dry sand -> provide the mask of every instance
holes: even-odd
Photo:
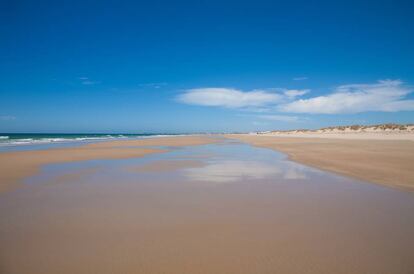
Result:
[[[8,152],[0,153],[0,192],[5,191],[15,186],[16,183],[29,176],[36,174],[41,166],[46,164],[103,159],[117,159],[141,157],[153,153],[158,153],[168,151],[162,149],[139,147],[142,146],[171,146],[176,147],[180,146],[199,145],[217,142],[217,139],[205,136],[180,136],[178,137],[166,137],[134,140],[112,141],[84,145],[79,147],[41,150]]]
[[[414,132],[405,133],[393,132],[342,132],[334,131],[332,132],[288,132],[272,133],[268,133],[258,134],[261,136],[279,137],[298,138],[324,138],[331,139],[333,138],[338,139],[369,140],[407,140],[414,141]]]
[[[292,160],[321,169],[356,178],[393,187],[398,187],[405,190],[414,191],[414,141],[393,139],[390,140],[341,138],[304,138],[271,136],[238,134],[225,136],[246,142],[256,146],[269,148],[277,150],[287,154]]]

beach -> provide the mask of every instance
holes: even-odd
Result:
[[[0,271],[7,274],[90,273],[288,273],[364,273],[371,274],[386,273],[409,274],[414,268],[412,257],[414,221],[414,197],[406,188],[391,188],[301,164],[291,155],[306,150],[333,160],[331,146],[340,151],[353,146],[342,140],[266,137],[243,135],[202,135],[107,141],[70,147],[1,152],[2,179],[7,181],[0,196]],[[370,146],[358,142],[358,147],[362,160],[373,150],[407,149],[406,143],[387,148],[383,143],[374,143]],[[407,157],[400,152],[392,157]],[[375,162],[371,167],[376,168],[379,163]]]
[[[280,134],[250,134],[226,135],[230,138],[234,138],[251,144],[257,146],[269,148],[286,153],[291,160],[332,172],[392,187],[396,187],[410,191],[414,191],[414,171],[413,167],[414,159],[414,134],[393,134],[381,133],[373,134],[355,133],[343,134],[337,133],[331,134],[313,133],[302,133],[290,134],[282,133]]]
[[[63,148],[44,150],[22,151],[6,152],[0,153],[0,192],[16,186],[18,182],[27,177],[36,174],[41,166],[54,163],[60,163],[80,161],[85,161],[97,159],[117,159],[141,157],[153,153],[158,153],[165,152],[166,149],[146,148],[142,146],[156,146],[173,147],[205,144],[216,141],[211,138],[203,136],[184,136],[182,137],[168,137],[145,139],[109,141],[82,145],[69,148]]]
[[[228,138],[233,138],[257,146],[273,149],[287,154],[291,160],[325,170],[388,186],[395,187],[410,191],[414,191],[414,170],[412,166],[414,159],[414,134],[396,134],[384,133],[366,134],[350,133],[345,133],[298,133],[260,134],[242,134],[222,135]],[[0,192],[16,186],[18,182],[29,176],[36,174],[41,166],[54,163],[60,163],[101,159],[117,159],[141,157],[149,154],[166,152],[169,147],[179,147],[193,145],[201,145],[210,143],[219,142],[218,136],[205,135],[185,136],[105,141],[65,148],[25,151],[0,152]]]
[[[0,274],[388,274],[414,274],[414,5],[413,1],[49,1],[2,1],[0,16]]]

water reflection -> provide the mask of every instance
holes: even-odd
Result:
[[[270,150],[233,143],[190,147],[136,159],[104,160],[58,164],[46,166],[29,186],[3,195],[0,200],[0,273],[15,273],[192,273],[196,268],[199,273],[266,273],[277,268],[282,273],[338,273],[338,268],[343,273],[411,273],[414,266],[412,258],[414,222],[414,201],[411,194],[356,181],[309,168],[286,160],[285,156]]]
[[[284,173],[284,174],[283,178],[289,180],[293,180],[306,179],[307,177],[304,169],[297,165],[288,163],[289,164],[285,164],[288,166]]]
[[[238,180],[247,179],[263,179],[270,176],[278,174],[281,172],[276,166],[264,163],[257,162],[251,161],[236,161],[229,160],[225,161],[221,161],[209,164],[203,167],[188,169],[184,170],[184,173],[187,179],[195,181],[205,181],[221,183],[226,182],[233,182]]]
[[[224,160],[210,163],[202,167],[192,168],[183,170],[183,173],[187,180],[194,181],[201,181],[208,182],[223,183],[254,179],[259,180],[267,179],[271,178],[275,179],[279,178],[288,179],[305,179],[306,177],[304,171],[299,169],[293,165],[286,168],[278,165],[265,162],[257,161]]]
[[[162,154],[150,155],[143,158],[115,160],[100,160],[51,165],[44,167],[42,173],[29,180],[32,185],[43,182],[59,181],[63,178],[78,178],[73,181],[96,181],[105,182],[110,177],[114,177],[119,182],[155,182],[167,180],[171,182],[178,182],[182,181],[193,182],[228,183],[240,181],[254,181],[265,180],[269,182],[285,182],[310,180],[318,171],[287,160],[282,155],[270,150],[255,148],[246,145],[229,143],[225,145],[211,145],[183,148]],[[79,178],[80,174],[84,174],[83,170],[99,167],[100,171],[89,178]],[[79,174],[74,175],[68,177],[67,174]]]

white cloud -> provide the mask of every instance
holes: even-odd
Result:
[[[260,110],[262,112],[264,111],[263,107],[274,106],[283,102],[289,101],[299,96],[301,96],[309,92],[309,90],[299,90],[277,89],[273,89],[245,91],[229,88],[197,88],[195,89],[190,89],[178,96],[178,100],[183,103],[195,105],[234,108],[249,108],[254,111]]]
[[[279,105],[278,109],[279,111],[295,113],[321,113],[326,114],[349,113],[355,113],[371,111],[377,111],[390,112],[414,110],[414,100],[404,99],[413,90],[405,86],[404,87],[402,82],[398,80],[383,80],[373,84],[359,84],[343,85],[336,88],[332,94],[305,99],[296,100],[292,102]]]
[[[307,77],[296,77],[292,79],[295,81],[301,81],[306,80],[309,78]]]
[[[308,93],[311,90],[307,89],[304,89],[306,90],[285,90],[284,93],[287,97],[291,98],[295,98],[296,97],[301,96]]]
[[[300,120],[300,118],[296,116],[292,116],[278,115],[259,115],[256,117],[266,120],[274,121],[287,122],[296,122]]]
[[[280,102],[284,97],[280,94],[263,90],[254,90],[246,92],[230,88],[198,88],[188,90],[184,93],[178,96],[178,101],[188,104],[206,106],[211,106],[231,108],[259,107]]]
[[[294,89],[285,89],[281,88],[246,91],[230,88],[202,88],[190,89],[179,95],[177,98],[180,102],[193,105],[232,108],[238,108],[258,113],[259,112],[265,113],[278,112],[319,114],[359,113],[373,111],[387,112],[408,111],[414,111],[414,100],[407,97],[413,92],[413,88],[404,84],[399,80],[383,80],[370,84],[358,84],[342,85],[335,88],[330,94],[302,99],[297,98],[309,93],[309,89],[298,90]],[[292,118],[285,118],[283,116],[273,116],[273,120],[285,121]]]

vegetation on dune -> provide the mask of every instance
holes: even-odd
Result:
[[[361,131],[363,132],[368,130],[381,131],[414,131],[414,124],[405,124],[385,123],[387,124],[364,125],[358,125],[338,126],[334,126],[321,128],[316,130],[308,129],[285,130],[275,130],[269,132],[276,133],[301,133],[318,132],[349,131]]]

